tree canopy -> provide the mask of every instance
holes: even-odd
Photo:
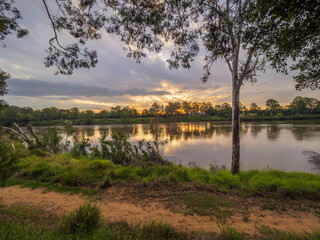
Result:
[[[4,102],[3,97],[8,92],[7,88],[6,79],[10,78],[9,77],[9,74],[5,72],[0,69],[0,113],[2,109],[5,104],[5,100]]]
[[[272,67],[283,73],[288,73],[287,65],[290,64],[290,70],[298,70],[298,72],[294,77],[296,84],[296,89],[300,90],[308,88],[313,89],[320,89],[320,36],[320,0],[301,0],[297,1],[277,0],[270,0],[266,1],[260,0],[252,1],[247,16],[249,26],[245,34],[245,41],[254,51],[260,51],[264,54],[270,62]]]

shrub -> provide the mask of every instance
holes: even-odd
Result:
[[[81,206],[73,212],[62,217],[59,223],[58,224],[58,231],[64,234],[86,233],[90,233],[94,230],[98,228],[101,223],[101,214],[100,209],[96,206],[91,205],[90,203],[87,203]]]
[[[17,153],[16,151],[10,143],[2,139],[0,139],[0,186],[3,186],[5,182],[6,179],[10,177],[13,172],[14,168],[13,165],[18,159]]]
[[[57,153],[61,151],[62,150],[62,146],[61,142],[62,138],[63,137],[59,136],[57,128],[53,127],[49,127],[47,130],[47,131],[42,137],[42,145],[44,149],[45,150],[46,150],[53,153]]]
[[[90,141],[89,139],[84,138],[80,138],[74,137],[74,145],[72,149],[71,148],[71,153],[72,157],[79,158],[82,156],[88,156],[88,148],[91,146]]]

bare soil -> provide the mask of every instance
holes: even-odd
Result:
[[[74,210],[86,201],[96,202],[100,207],[103,218],[107,221],[112,221],[125,220],[131,223],[137,223],[144,224],[153,221],[162,222],[166,222],[181,230],[194,231],[219,232],[218,224],[220,220],[213,216],[185,215],[183,211],[172,211],[164,199],[151,194],[140,195],[137,191],[133,192],[127,187],[114,187],[101,191],[98,197],[90,198],[80,195],[75,195],[63,194],[55,192],[48,192],[43,189],[35,189],[21,188],[18,186],[13,186],[2,189],[2,204],[8,206],[15,204],[38,206],[49,212],[53,213],[59,216],[70,212]],[[313,232],[320,229],[320,218],[315,209],[307,204],[300,203],[299,208],[293,205],[284,211],[272,210],[264,209],[263,205],[253,199],[249,199],[246,203],[241,202],[239,208],[233,209],[233,215],[224,219],[229,225],[240,231],[248,234],[252,236],[259,234],[258,228],[264,226],[284,231],[300,233],[307,232]],[[315,202],[315,206],[319,206],[319,202]]]

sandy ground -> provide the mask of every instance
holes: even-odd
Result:
[[[126,190],[113,187],[106,190],[100,195],[98,200],[91,199],[80,195],[71,195],[52,192],[48,192],[42,189],[37,189],[33,190],[26,188],[21,188],[17,185],[3,189],[2,197],[3,195],[2,204],[8,206],[14,204],[34,205],[39,206],[45,210],[60,215],[73,211],[80,205],[87,201],[95,201],[100,207],[104,219],[109,221],[126,220],[130,223],[147,223],[154,220],[158,222],[166,222],[182,230],[189,230],[211,232],[219,232],[218,221],[215,217],[203,216],[186,216],[181,213],[175,213],[165,208],[162,202],[155,199],[147,199],[137,202],[128,201],[124,196]],[[227,223],[238,230],[253,235],[258,234],[257,227],[266,226],[280,230],[287,231],[291,231],[300,233],[305,232],[313,232],[320,229],[320,218],[310,211],[310,212],[295,210],[289,210],[281,214],[277,211],[263,210],[256,206],[248,209],[248,216],[244,222],[243,215],[235,215],[227,219]]]

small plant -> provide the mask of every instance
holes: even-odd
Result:
[[[73,127],[72,122],[73,121],[68,120],[67,122],[66,120],[64,127],[64,131],[66,134],[65,143],[65,147],[64,145],[65,150],[68,150],[69,149],[70,141],[68,141],[68,137],[73,135],[76,131],[77,130]]]
[[[171,239],[187,239],[187,234],[185,233],[179,232],[172,226],[166,223],[157,223],[153,221],[151,224],[143,226],[141,230],[141,235],[142,239],[164,240]]]
[[[157,141],[152,142],[148,142],[141,139],[137,144],[130,143],[125,135],[121,133],[114,133],[111,140],[106,140],[107,136],[103,135],[99,140],[101,148],[101,158],[109,159],[116,164],[120,164],[124,166],[141,162],[154,162],[160,164],[165,162],[159,152],[159,147],[165,143]]]
[[[220,239],[223,240],[244,240],[246,239],[244,234],[239,232],[238,231],[227,224],[223,222],[222,222],[218,224],[218,228],[219,227],[221,232],[220,233]]]
[[[43,135],[42,140],[42,145],[44,150],[54,153],[58,153],[62,150],[62,146],[61,142],[62,138],[63,137],[59,136],[57,128],[53,127],[49,127],[47,130],[47,132]]]
[[[14,168],[13,166],[14,164],[18,159],[17,152],[13,144],[11,144],[4,139],[0,139],[0,187],[3,186],[7,178],[9,178],[13,172]]]
[[[210,172],[215,174],[216,173],[223,171],[226,171],[227,169],[225,165],[220,166],[222,167],[218,166],[215,162],[214,164],[210,164],[209,166],[209,170]]]
[[[74,234],[78,233],[83,234],[83,233],[87,234],[92,232],[100,226],[101,222],[101,214],[100,209],[96,206],[89,203],[87,203],[81,206],[73,212],[62,217],[58,225],[58,229],[60,233],[67,234]]]
[[[89,139],[85,138],[80,138],[74,137],[74,145],[72,149],[71,150],[71,155],[76,158],[78,158],[82,156],[88,156],[88,148],[91,146],[90,141]]]

